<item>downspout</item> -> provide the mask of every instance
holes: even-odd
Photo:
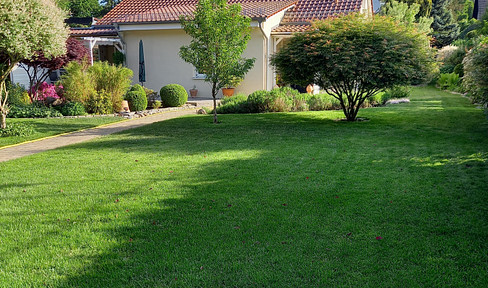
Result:
[[[264,90],[268,90],[268,79],[269,51],[269,39],[265,32],[263,28],[264,19],[262,18],[260,19],[258,19],[258,24],[261,31],[264,37],[265,43],[265,54],[264,73],[264,81],[265,85]]]
[[[123,53],[125,57],[124,58],[124,62],[126,68],[127,66],[127,61],[126,48],[126,44],[124,40],[123,39],[122,35],[120,31],[119,26],[117,23],[114,23],[114,26],[117,33],[117,35],[120,40],[122,44]]]

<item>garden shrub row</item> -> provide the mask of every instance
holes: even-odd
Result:
[[[8,112],[7,117],[12,118],[40,118],[55,117],[59,117],[64,116],[59,111],[51,107],[47,107],[42,105],[30,105],[26,106],[11,106],[9,114]]]
[[[326,93],[314,95],[304,94],[299,93],[298,91],[288,87],[276,88],[270,91],[260,90],[253,93],[248,96],[240,94],[230,97],[223,98],[220,104],[217,108],[217,113],[222,114],[245,113],[285,112],[336,110],[341,109],[339,100]],[[396,87],[385,92],[378,93],[363,103],[363,107],[378,106],[383,105],[389,100],[395,98],[408,98],[410,92],[407,87]]]

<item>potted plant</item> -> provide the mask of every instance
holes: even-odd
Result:
[[[237,87],[243,79],[238,77],[232,76],[234,77],[230,77],[226,82],[226,88],[222,88],[222,91],[223,95],[229,97],[233,95],[235,90],[235,87]]]
[[[196,85],[194,85],[192,89],[189,90],[190,94],[190,95],[192,98],[197,96],[198,92],[198,89],[196,89]]]

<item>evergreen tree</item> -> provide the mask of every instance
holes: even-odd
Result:
[[[430,14],[432,9],[432,0],[398,0],[398,2],[408,3],[410,7],[413,4],[418,4],[419,6],[419,10],[417,14],[416,15],[417,19],[420,17],[429,17]],[[385,5],[391,2],[391,0],[385,0]]]
[[[432,36],[434,37],[433,45],[439,48],[448,45],[458,37],[459,33],[459,29],[458,25],[454,20],[452,15],[448,7],[449,3],[449,0],[434,0],[432,9],[431,16],[434,20],[431,26],[433,30]]]

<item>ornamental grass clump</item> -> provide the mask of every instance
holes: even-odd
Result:
[[[103,90],[110,95],[112,106],[112,112],[116,112],[120,111],[123,97],[130,86],[133,73],[130,69],[120,66],[111,65],[107,62],[95,62],[88,70],[89,74],[93,77],[95,90],[99,92]]]
[[[67,73],[62,76],[61,84],[64,88],[65,98],[69,101],[74,101],[84,103],[87,112],[101,114],[116,112],[120,111],[123,97],[130,86],[131,80],[133,73],[130,69],[120,66],[111,65],[107,62],[95,62],[91,67],[86,61],[80,64],[74,61],[68,64],[66,68]],[[105,107],[110,103],[111,107]],[[111,99],[106,99],[108,97]]]

